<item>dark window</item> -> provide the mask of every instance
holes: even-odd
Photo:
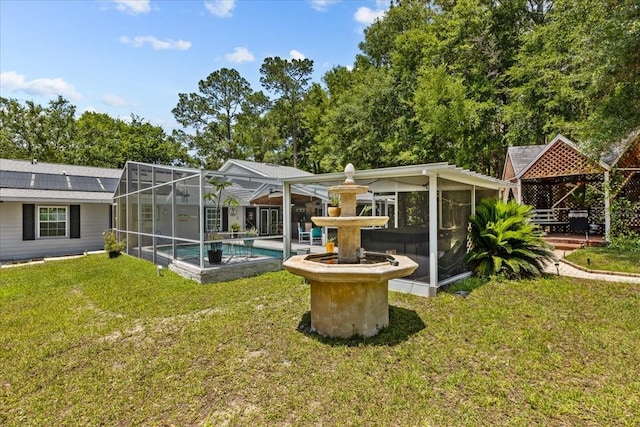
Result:
[[[80,238],[80,205],[71,205],[69,213],[69,223],[70,233],[69,237],[73,239],[76,238]]]
[[[23,240],[35,240],[35,204],[23,204]]]

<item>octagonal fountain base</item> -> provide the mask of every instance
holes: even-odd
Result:
[[[311,329],[323,335],[331,337],[348,338],[355,335],[370,337],[375,335],[383,328],[389,325],[388,279],[410,275],[418,265],[406,256],[384,256],[385,260],[381,262],[375,262],[370,259],[358,264],[339,264],[332,254],[323,255],[303,255],[295,256],[282,263],[288,271],[304,277],[309,281],[311,290]]]

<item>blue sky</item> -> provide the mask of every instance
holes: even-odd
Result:
[[[2,97],[33,101],[45,105],[59,94],[76,104],[78,115],[88,110],[107,113],[113,117],[127,118],[133,113],[154,124],[161,125],[168,131],[179,126],[171,113],[178,100],[178,93],[196,92],[198,81],[221,68],[235,68],[257,90],[261,90],[259,69],[265,57],[276,56],[289,59],[309,58],[314,61],[314,81],[319,83],[325,72],[337,65],[351,66],[359,52],[358,45],[363,39],[363,30],[388,8],[389,0],[190,0],[184,1],[152,0],[46,1],[0,0],[0,93]]]

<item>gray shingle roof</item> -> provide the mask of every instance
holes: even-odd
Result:
[[[517,176],[535,159],[546,146],[547,145],[533,145],[529,146],[514,146],[508,147],[508,154],[511,159],[515,174]]]
[[[113,194],[114,193],[102,192],[69,191],[63,190],[40,190],[28,189],[0,188],[0,200],[26,201],[41,202],[54,200],[59,203],[72,202],[99,203],[111,203]]]
[[[283,166],[270,163],[264,163],[242,160],[230,159],[221,167],[220,171],[223,172],[233,164],[240,166],[262,176],[274,178],[285,178],[314,175],[310,173],[290,166]]]

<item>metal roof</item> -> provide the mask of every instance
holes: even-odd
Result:
[[[513,185],[505,181],[487,176],[443,162],[444,163],[437,163],[364,170],[356,170],[354,178],[357,182],[365,180],[373,180],[386,178],[390,179],[403,177],[430,176],[434,175],[441,178],[460,183],[488,188],[502,189],[513,186]],[[345,178],[344,172],[334,173],[288,178],[282,179],[283,182],[287,182],[293,184],[301,184],[310,183],[330,185],[336,185],[342,183]]]

